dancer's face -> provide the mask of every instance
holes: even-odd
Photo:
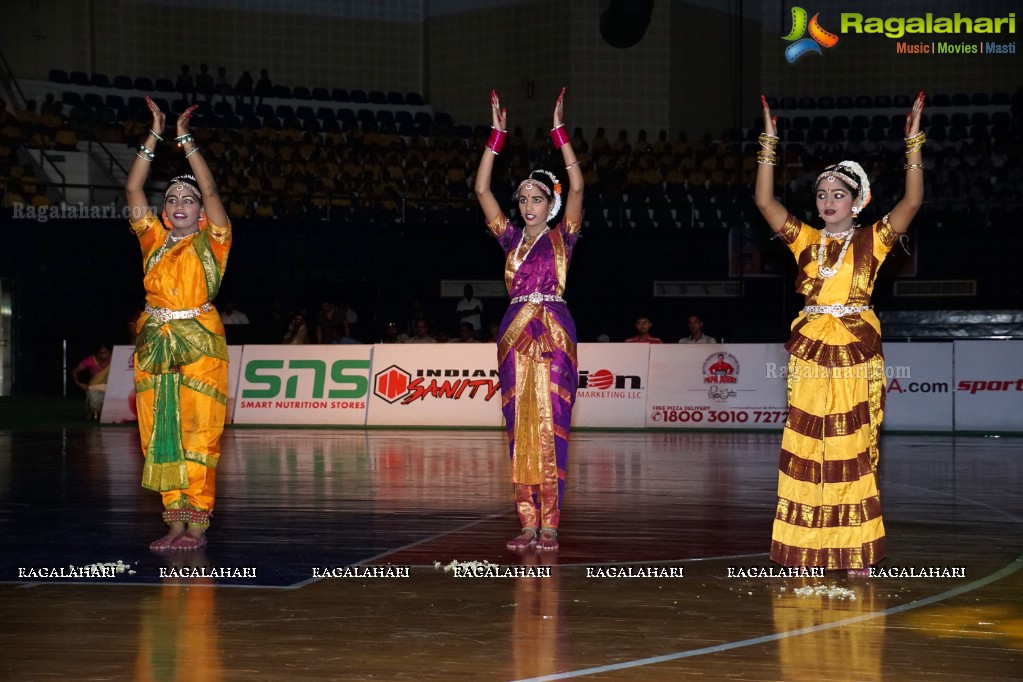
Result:
[[[550,202],[542,190],[534,185],[530,188],[523,184],[519,192],[518,202],[519,210],[527,227],[542,227],[546,225]]]
[[[176,184],[170,190],[165,199],[164,209],[171,224],[175,229],[195,229],[198,225],[202,206],[194,191],[185,184]]]
[[[816,191],[816,205],[818,212],[827,226],[836,228],[840,230],[851,224],[852,216],[853,193],[851,189],[839,180],[829,181],[825,178],[818,185]]]

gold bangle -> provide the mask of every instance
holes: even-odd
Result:
[[[925,164],[923,163],[918,164],[905,164],[904,169],[908,171],[911,170],[925,170]]]
[[[571,169],[574,166],[579,165],[580,162],[578,160],[566,166],[565,169],[566,171]]]

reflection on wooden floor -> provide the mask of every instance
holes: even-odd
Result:
[[[498,431],[456,432],[230,429],[225,436],[216,514],[205,553],[159,558],[145,548],[160,532],[158,495],[141,490],[137,435],[130,427],[93,428],[0,431],[0,529],[7,547],[0,557],[0,679],[108,680],[514,680],[582,676],[599,680],[982,680],[1023,678],[1023,492],[1023,440],[888,435],[882,442],[882,492],[890,555],[886,567],[964,567],[966,578],[729,578],[728,568],[766,567],[780,434],[584,432],[573,435],[560,550],[557,554],[509,553],[503,543],[516,532],[504,435]],[[443,568],[454,560],[552,567],[550,578],[457,578]],[[119,561],[131,564],[132,574],[76,580],[30,577],[30,572]],[[409,578],[316,578],[331,568],[353,566],[411,566]],[[653,568],[684,567],[684,578],[612,578],[587,575],[616,564]],[[234,573],[239,577],[182,578],[188,567]],[[803,596],[798,588],[821,585],[845,589]]]

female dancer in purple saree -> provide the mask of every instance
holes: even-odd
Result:
[[[562,187],[552,172],[535,170],[518,187],[517,200],[524,227],[515,226],[503,213],[490,188],[494,160],[506,138],[506,114],[495,93],[491,93],[493,128],[476,176],[475,190],[490,229],[506,252],[505,281],[512,302],[500,325],[498,355],[503,411],[508,429],[516,507],[523,531],[507,543],[508,549],[525,549],[532,545],[543,550],[558,549],[557,531],[564,488],[571,415],[578,381],[575,325],[562,296],[571,257],[581,223],[584,180],[563,124],[563,88],[554,110],[551,139],[562,152],[569,180],[563,220],[552,229],[547,223],[558,215],[562,204]]]

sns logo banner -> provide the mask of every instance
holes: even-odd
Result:
[[[283,346],[246,346],[242,362],[241,383],[235,418],[236,423],[309,424],[341,424],[364,425],[369,390],[370,346],[342,346],[291,347]]]
[[[812,19],[807,21],[807,11],[800,7],[792,7],[792,25],[790,33],[782,38],[792,43],[785,48],[785,55],[788,62],[793,63],[807,54],[811,53],[822,54],[821,47],[828,48],[834,47],[838,43],[839,39],[837,35],[826,30],[819,24],[819,13],[813,15]],[[803,36],[809,31],[809,37]]]

